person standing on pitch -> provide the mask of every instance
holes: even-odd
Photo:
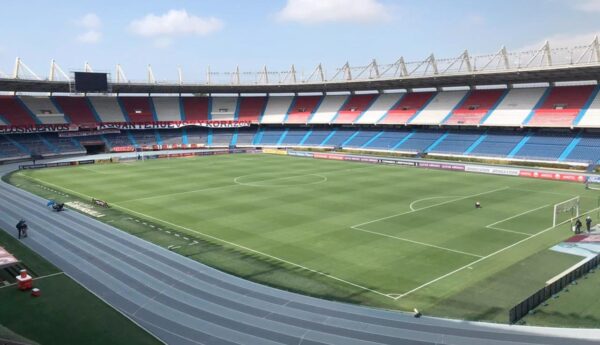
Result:
[[[590,216],[587,216],[586,219],[586,224],[587,232],[590,233],[591,231],[592,220]]]
[[[577,219],[575,223],[575,233],[577,234],[581,233],[582,221],[581,223],[580,219]]]

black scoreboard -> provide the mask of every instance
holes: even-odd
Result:
[[[76,92],[86,93],[87,92],[108,92],[108,73],[82,72],[75,72],[75,88]]]

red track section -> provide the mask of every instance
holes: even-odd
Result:
[[[262,113],[266,104],[267,98],[265,97],[244,97],[241,99],[238,119],[240,121],[250,121],[253,123],[258,123],[260,116]]]
[[[584,105],[591,96],[594,86],[588,85],[586,86],[558,87],[553,88],[544,103],[535,111],[534,115],[526,125],[531,126],[551,126],[570,127]]]
[[[153,122],[154,120],[150,104],[150,97],[121,97],[119,98],[123,105],[124,110],[126,111],[129,118],[132,122]]]
[[[507,90],[473,90],[463,104],[459,108],[454,110],[450,118],[444,123],[451,125],[478,125],[482,119],[498,101]]]
[[[404,124],[422,108],[423,108],[428,101],[435,95],[435,92],[415,92],[413,93],[407,93],[397,105],[389,111],[385,118],[378,123],[382,124]]]
[[[206,97],[183,97],[182,99],[185,116],[185,121],[204,121],[208,120],[209,104],[209,99]]]
[[[95,124],[97,121],[94,115],[92,110],[89,105],[87,99],[84,97],[58,96],[57,97],[53,97],[62,110],[72,123],[80,125],[91,124]]]
[[[315,110],[319,103],[322,98],[321,96],[297,96],[295,103],[288,115],[286,122],[288,124],[303,124],[307,123],[310,117]]]
[[[353,95],[340,110],[337,116],[334,121],[334,123],[343,123],[347,124],[354,123],[367,108],[375,98],[378,95],[372,94],[366,95]]]
[[[9,122],[9,125],[34,125],[35,123],[34,119],[31,116],[17,100],[15,96],[0,96],[0,115]]]

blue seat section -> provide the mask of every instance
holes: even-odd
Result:
[[[323,143],[324,146],[340,146],[358,130],[354,129],[347,129],[339,128],[335,133],[326,143]]]
[[[238,133],[236,145],[244,146],[245,145],[252,145],[254,138],[257,133],[257,129],[253,128],[238,128]]]
[[[421,152],[431,145],[443,135],[446,132],[442,130],[435,131],[433,130],[419,130],[412,136],[398,147],[397,146],[396,150],[401,151],[410,151]]]
[[[592,163],[597,163],[600,159],[600,133],[584,133],[581,137],[580,141],[570,153],[565,161],[579,162]]]
[[[385,132],[373,141],[367,146],[364,148],[385,150],[390,150],[394,147],[411,132],[407,130],[386,130]]]
[[[263,145],[277,145],[281,136],[285,131],[285,129],[276,129],[266,128],[260,141],[258,144]]]
[[[229,146],[231,142],[231,140],[235,131],[236,130],[228,128],[224,129],[218,128],[217,129],[213,129],[212,144],[214,146]]]
[[[301,141],[308,132],[308,129],[289,129],[288,133],[284,139],[281,144],[284,145],[299,145]]]
[[[515,154],[514,158],[537,160],[557,160],[576,135],[575,133],[563,132],[540,132],[533,134],[520,150]]]
[[[429,152],[434,153],[462,154],[484,133],[479,131],[470,131],[466,130],[464,131],[451,131],[446,138],[433,149]]]
[[[368,142],[375,136],[382,131],[380,130],[361,130],[358,134],[351,139],[348,143],[346,143],[345,147],[354,148],[360,148]]]
[[[331,134],[332,130],[328,129],[313,129],[313,131],[312,132],[304,143],[303,146],[318,146]]]
[[[525,132],[505,131],[498,130],[496,131],[489,131],[486,138],[468,155],[475,156],[481,156],[504,157],[508,155],[511,151],[523,138],[526,134]]]

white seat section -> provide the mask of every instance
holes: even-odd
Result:
[[[577,125],[577,127],[600,127],[600,92],[598,92],[589,107],[585,112],[583,116]]]
[[[41,123],[46,124],[62,124],[67,122],[64,116],[56,107],[49,97],[39,96],[22,96],[19,97],[29,110],[39,119]]]
[[[485,121],[483,124],[489,126],[521,126],[541,98],[546,90],[546,88],[523,88],[521,89],[511,89],[501,102]]]
[[[117,101],[117,97],[99,96],[93,97],[88,97],[95,110],[102,122],[127,122],[120,107]]]
[[[388,93],[379,95],[377,99],[372,103],[371,107],[366,110],[362,116],[358,119],[356,123],[361,124],[376,124],[397,102],[403,97],[404,93]]]
[[[177,97],[152,97],[152,100],[157,117],[158,121],[181,121],[180,99]]]
[[[283,123],[288,112],[290,108],[294,98],[293,96],[270,96],[268,99],[264,114],[261,120],[261,123]]]
[[[349,95],[325,95],[320,105],[308,123],[330,123],[348,99]]]
[[[216,96],[212,98],[212,103],[210,119],[216,121],[233,121],[234,119],[237,107],[238,99],[237,97],[220,97]]]
[[[438,92],[434,97],[416,116],[409,124],[421,124],[436,125],[441,123],[446,118],[465,96],[469,92],[465,89],[460,91],[446,91]]]

